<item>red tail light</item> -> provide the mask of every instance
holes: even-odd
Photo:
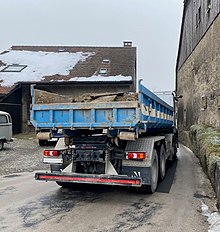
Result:
[[[59,154],[57,150],[44,150],[44,156],[50,157],[51,156],[59,156]]]
[[[144,152],[128,152],[127,155],[127,159],[128,159],[131,160],[129,159],[140,160],[144,160],[146,157],[146,153]]]

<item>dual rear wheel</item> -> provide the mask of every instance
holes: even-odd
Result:
[[[150,185],[143,185],[137,190],[142,193],[147,193],[151,194],[155,192],[157,188],[158,182],[158,180],[162,181],[165,177],[166,173],[166,157],[164,145],[162,143],[159,150],[154,148],[151,161],[151,168],[150,172],[151,180],[150,179],[151,183]]]
[[[147,193],[151,194],[155,192],[157,188],[158,182],[158,180],[162,181],[165,177],[166,173],[166,153],[164,145],[162,144],[160,147],[160,149],[156,149],[154,148],[151,161],[150,177],[151,179],[150,180],[151,184],[149,185],[143,185],[139,188],[137,188],[137,191],[141,193]],[[57,182],[58,185],[69,188],[75,186],[75,184],[68,183],[62,182]],[[54,172],[59,171],[60,167],[61,166],[56,165],[52,165],[54,166],[51,166],[51,171]]]
[[[1,139],[0,141],[0,150],[2,150],[4,146],[4,143]]]

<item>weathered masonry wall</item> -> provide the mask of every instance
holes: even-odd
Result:
[[[184,3],[183,20],[181,30],[181,35],[178,54],[177,69],[179,70],[180,68],[193,51],[204,35],[210,26],[213,22],[220,11],[220,0],[185,0]]]
[[[182,142],[186,145],[191,148],[194,153],[196,154],[199,159],[202,166],[205,172],[208,176],[215,190],[217,198],[218,208],[220,212],[220,129],[217,129],[212,127],[200,125],[193,125],[195,126],[191,126],[190,131],[188,132],[181,133],[180,137]]]
[[[200,42],[196,47],[193,52],[177,73],[177,90],[178,94],[182,94],[183,98],[179,101],[178,110],[178,122],[180,131],[189,130],[191,125],[200,124],[211,125],[215,127],[220,127],[220,16],[218,16]]]

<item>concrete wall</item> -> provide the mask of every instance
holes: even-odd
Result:
[[[200,124],[211,125],[215,127],[220,127],[220,16],[218,16],[202,39],[193,52],[180,69],[177,73],[177,90],[178,94],[182,94],[184,98],[179,101],[178,110],[179,129],[184,131],[185,130],[189,130],[190,126],[196,124]]]

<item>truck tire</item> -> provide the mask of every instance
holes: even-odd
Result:
[[[156,149],[155,150],[154,148],[152,157],[151,174],[151,184],[149,185],[143,185],[139,188],[137,188],[137,191],[140,193],[149,194],[153,194],[156,190],[158,182],[158,176],[159,170],[158,157]]]
[[[50,168],[52,173],[55,172],[61,172],[62,167],[63,169],[62,165],[54,164],[49,166],[51,167]]]
[[[73,188],[77,185],[73,183],[63,182],[56,181],[56,183],[60,186],[64,188]]]
[[[175,145],[174,149],[174,153],[172,157],[172,161],[176,161],[177,159],[177,145]]]
[[[174,163],[177,159],[177,149],[178,148],[174,147],[174,154],[173,152],[168,160],[170,164]]]
[[[159,151],[159,180],[161,181],[165,178],[166,172],[166,151],[163,144],[162,144]]]
[[[46,146],[47,144],[47,140],[40,140],[39,138],[38,144],[39,142],[39,146]]]
[[[0,141],[0,150],[2,150],[4,146],[4,143],[1,139]]]

